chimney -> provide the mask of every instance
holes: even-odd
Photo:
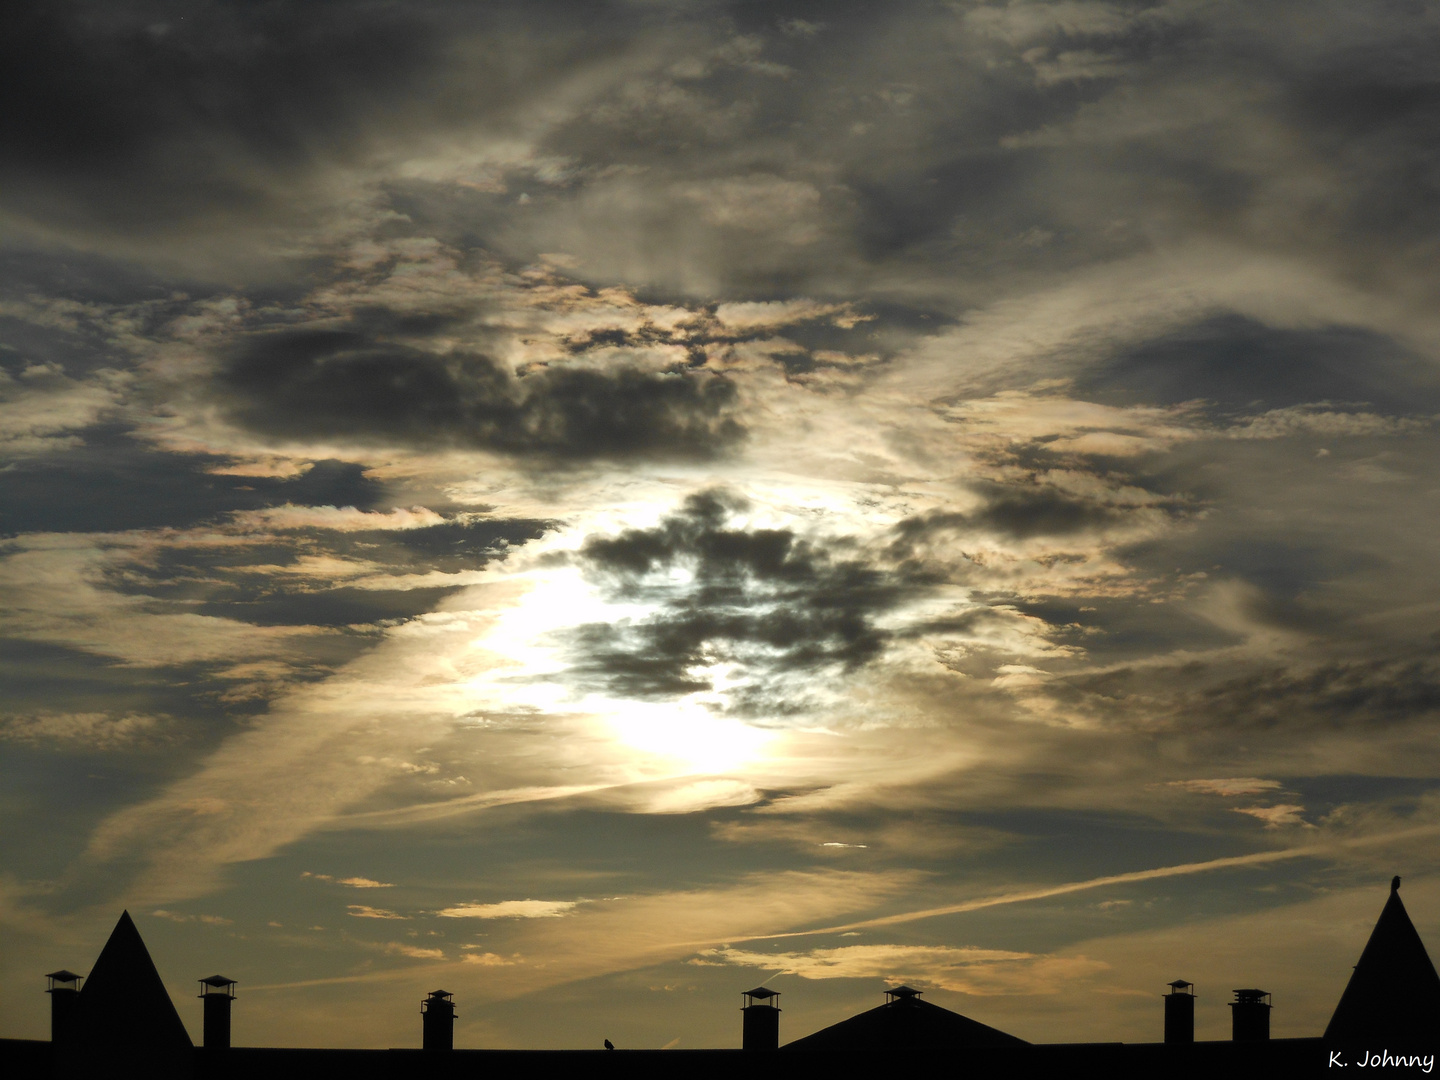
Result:
[[[210,1051],[229,1050],[231,1043],[231,1004],[234,1000],[236,981],[218,974],[199,980],[202,992],[198,995],[204,1003],[203,1024],[203,1049]]]
[[[78,1019],[80,975],[61,969],[46,976],[48,983],[47,993],[52,996],[51,1017],[51,1041],[55,1046],[74,1047],[78,1042]]]
[[[1194,1011],[1195,997],[1192,983],[1182,980],[1177,980],[1168,984],[1171,988],[1171,992],[1164,996],[1164,1043],[1190,1044],[1194,1042]]]
[[[442,990],[431,991],[421,1005],[423,1029],[422,1049],[426,1051],[453,1051],[455,1008],[452,994]]]
[[[1229,1005],[1232,1011],[1233,1040],[1239,1042],[1267,1041],[1270,1037],[1271,994],[1259,989],[1235,989],[1236,1000]]]
[[[779,993],[762,986],[743,993],[743,1008],[742,1050],[747,1051],[778,1051],[779,1041],[778,1021],[781,1010],[777,1005]]]

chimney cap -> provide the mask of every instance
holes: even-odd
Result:
[[[78,991],[79,983],[83,976],[65,969],[61,969],[46,975],[48,982],[46,993],[52,993],[56,990]]]
[[[923,992],[905,985],[890,988],[885,991],[886,998],[892,1001],[901,1000],[908,1001],[913,1000],[921,996]]]
[[[1187,988],[1191,988],[1195,985],[1188,981],[1178,979],[1166,984],[1171,987],[1174,992],[1179,992]]]
[[[216,996],[226,996],[232,999],[236,996],[235,992],[236,980],[217,974],[197,980],[201,986],[201,998]]]
[[[442,988],[429,992],[428,998],[433,998],[448,999],[454,996],[451,992],[444,991]]]

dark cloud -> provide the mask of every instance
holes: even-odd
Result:
[[[0,204],[25,219],[95,241],[114,236],[166,235],[172,242],[202,222],[244,241],[247,226],[304,223],[334,195],[326,183],[339,173],[362,171],[396,152],[432,153],[437,133],[459,141],[480,133],[506,138],[525,122],[514,114],[588,66],[612,64],[654,20],[627,3],[552,5],[543,13],[525,6],[425,0],[400,6],[382,2],[244,3],[126,0],[103,8],[81,2],[6,6],[0,25],[0,93],[11,105],[0,119]]]
[[[1440,378],[1432,363],[1395,341],[1371,330],[1340,326],[1299,330],[1273,327],[1247,317],[1231,314],[1211,318],[1126,350],[1096,370],[1080,375],[1073,390],[1077,396],[1106,403],[1167,405],[1206,400],[1225,413],[1260,411],[1317,402],[1367,403],[1388,414],[1409,414],[1440,410]]]
[[[382,549],[380,556],[387,566],[424,568],[450,572],[475,568],[504,551],[508,546],[521,544],[539,537],[552,525],[548,522],[528,519],[487,519],[454,522],[422,528],[367,533],[363,532],[343,534],[332,541],[368,551],[373,556],[378,546]]]
[[[301,558],[355,561],[357,571],[380,576],[475,570],[503,554],[510,546],[541,536],[547,523],[522,520],[459,521],[410,530],[364,530],[341,532],[318,528],[287,529],[264,541],[237,536],[232,544],[161,547],[116,565],[106,578],[108,588],[182,606],[180,610],[255,624],[342,627],[409,618],[432,609],[461,586],[409,588],[361,588],[303,573]]]
[[[85,713],[100,712],[184,713],[198,718],[205,724],[220,721],[218,710],[197,701],[196,688],[174,679],[174,669],[164,670],[125,664],[84,651],[55,644],[0,637],[0,675],[6,688],[5,712],[24,712],[42,710]]]
[[[155,2],[96,6],[83,4],[7,5],[0,45],[0,92],[12,104],[0,121],[7,203],[42,218],[96,220],[109,229],[166,227],[199,214],[244,214],[278,202],[270,188],[281,180],[297,180],[325,159],[342,159],[360,147],[391,96],[423,95],[446,50],[445,28],[429,13],[384,5],[182,4]]]
[[[137,233],[196,223],[288,223],[331,198],[326,171],[374,178],[404,160],[494,141],[535,147],[476,179],[384,177],[384,199],[423,235],[466,236],[525,261],[544,250],[578,254],[590,279],[650,284],[687,293],[842,290],[877,268],[944,266],[981,286],[1001,271],[1054,268],[1148,248],[1155,232],[1218,231],[1302,249],[1327,248],[1339,237],[1411,247],[1434,230],[1435,157],[1427,139],[1437,111],[1434,25],[1400,5],[1377,5],[1342,18],[1283,3],[1265,18],[1223,4],[1176,12],[1164,4],[1057,9],[788,3],[703,5],[383,3],[155,3],[9,5],[0,37],[0,92],[14,105],[0,121],[0,201],[24,218],[96,231]],[[1382,253],[1364,250],[1350,265],[1384,267]]]
[[[401,590],[360,589],[341,586],[320,591],[287,594],[282,592],[250,599],[212,599],[186,607],[197,614],[227,618],[258,625],[304,625],[339,627],[408,619],[434,609],[441,600],[457,591],[459,587],[425,588]]]
[[[742,711],[765,696],[764,682],[787,673],[855,669],[880,656],[892,634],[876,625],[876,618],[926,586],[920,579],[908,580],[856,558],[838,559],[787,529],[749,529],[728,524],[748,504],[720,490],[690,496],[682,509],[654,528],[628,530],[613,537],[589,538],[578,554],[580,565],[616,598],[653,601],[657,613],[647,619],[579,627],[569,637],[576,656],[573,674],[582,682],[597,683],[625,696],[664,697],[710,689],[709,678],[693,674],[691,669],[723,662],[738,663],[745,689],[736,693]]]
[[[991,527],[1004,534],[1020,539],[1038,536],[1059,536],[1104,527],[1117,522],[1121,517],[1113,509],[1055,491],[1042,489],[1019,489],[997,494],[974,519],[977,524]]]
[[[904,519],[895,526],[894,550],[899,554],[912,553],[916,544],[936,534],[951,532],[1000,535],[1019,540],[1048,536],[1062,537],[1124,524],[1127,508],[1108,504],[1100,499],[1085,499],[1039,483],[1002,485],[977,483],[971,487],[986,498],[982,507],[972,512],[934,511]]]
[[[286,478],[222,475],[209,471],[229,464],[229,459],[216,455],[160,452],[134,439],[120,426],[103,426],[83,432],[83,445],[41,457],[18,460],[0,472],[0,536],[32,532],[100,532],[168,527],[185,528],[233,511],[287,504],[346,506],[368,509],[382,502],[384,487],[364,476],[364,466],[333,460],[320,461],[302,475]]]
[[[1390,730],[1430,730],[1440,712],[1440,665],[1434,647],[1427,651],[1413,649],[1403,656],[1366,656],[1316,663],[1299,660],[1288,663],[1235,660],[1221,663],[1201,660],[1149,670],[1125,667],[1097,674],[1070,676],[1050,690],[1071,707],[1089,712],[1107,724],[1166,731],[1203,756],[1259,753],[1266,745],[1297,747],[1297,741],[1333,735],[1364,740]]]
[[[150,215],[168,201],[181,216],[210,202],[254,199],[257,194],[244,169],[227,172],[221,162],[228,149],[274,166],[301,164],[307,152],[301,134],[308,119],[345,122],[355,110],[343,100],[348,83],[359,91],[362,71],[371,65],[375,88],[395,87],[397,75],[419,60],[415,29],[373,7],[357,9],[354,22],[329,26],[337,40],[310,32],[282,6],[175,5],[151,4],[99,9],[73,4],[8,6],[0,54],[4,97],[15,104],[0,123],[7,150],[5,172],[11,200],[41,213],[63,211],[63,191],[76,201],[65,210],[102,213],[114,224]]]
[[[648,372],[631,366],[606,369],[554,367],[517,376],[482,353],[432,353],[409,345],[384,342],[355,330],[303,330],[258,334],[234,348],[220,380],[231,417],[254,432],[280,437],[338,437],[371,443],[395,441],[424,446],[463,446],[560,458],[710,458],[742,439],[745,430],[731,415],[736,399],[735,385],[723,377],[687,369]]]

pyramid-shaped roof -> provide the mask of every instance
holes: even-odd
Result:
[[[783,1050],[860,1052],[865,1051],[940,1051],[968,1047],[998,1047],[1026,1045],[1025,1041],[914,996],[903,996],[788,1044]]]
[[[93,1051],[139,1052],[190,1049],[193,1045],[135,925],[127,910],[120,918],[84,984],[80,997],[85,1041]]]
[[[1440,979],[1399,897],[1399,877],[1394,878],[1390,894],[1325,1032],[1325,1040],[1339,1044],[1371,1044],[1397,1047],[1434,1044],[1440,1036]]]

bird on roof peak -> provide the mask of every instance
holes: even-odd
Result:
[[[1395,875],[1392,879],[1390,888],[1392,893],[1397,893],[1400,887],[1401,879],[1399,875]]]

